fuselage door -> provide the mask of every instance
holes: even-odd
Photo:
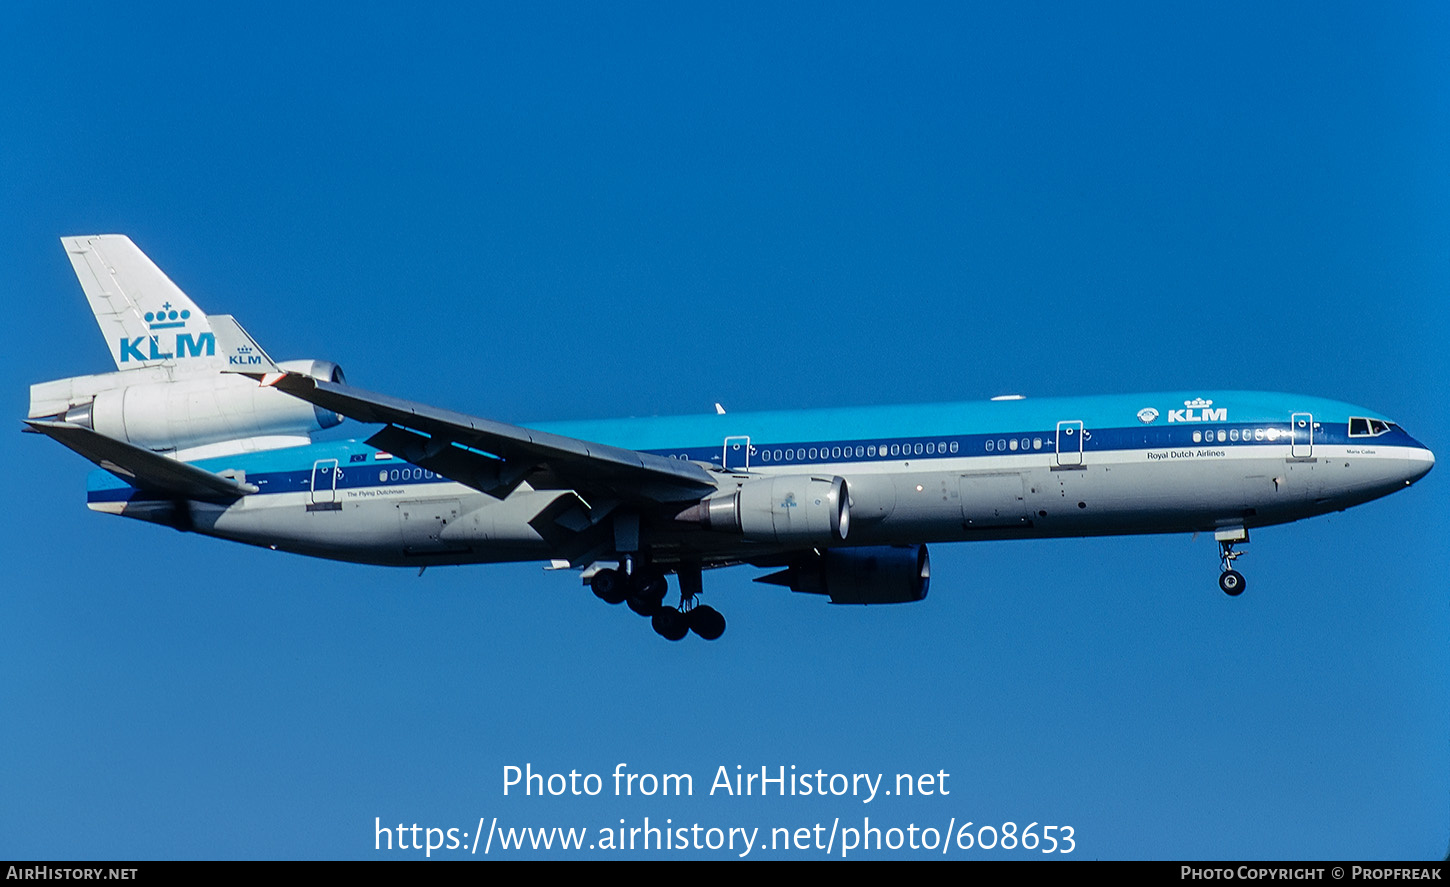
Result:
[[[722,467],[728,471],[749,471],[751,447],[749,436],[732,436],[724,438]]]
[[[1073,466],[1082,464],[1084,432],[1083,422],[1079,420],[1058,421],[1056,432],[1056,457],[1058,466]]]
[[[331,503],[336,500],[336,481],[338,473],[338,460],[334,459],[315,461],[311,479],[311,503],[316,504]]]
[[[1294,413],[1291,417],[1291,457],[1296,458],[1312,458],[1314,423],[1311,413]]]

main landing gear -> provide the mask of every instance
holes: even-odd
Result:
[[[1243,593],[1246,587],[1245,577],[1238,571],[1232,568],[1234,561],[1244,553],[1234,550],[1235,544],[1249,542],[1246,529],[1238,529],[1216,531],[1215,536],[1220,549],[1221,569],[1219,584],[1222,591],[1228,595],[1235,597]]]
[[[626,603],[633,612],[649,618],[655,632],[671,641],[682,640],[691,630],[705,640],[716,640],[723,634],[726,624],[724,617],[712,607],[697,602],[701,584],[699,569],[683,568],[680,574],[681,599],[678,607],[663,604],[669,585],[664,576],[647,568],[637,567],[631,571],[610,568],[600,569],[590,580],[590,586],[596,596],[610,604]]]

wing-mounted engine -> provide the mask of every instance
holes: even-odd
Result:
[[[920,544],[907,546],[882,546],[826,550],[818,554],[812,552],[801,555],[784,570],[755,580],[788,587],[793,591],[829,595],[833,604],[877,604],[918,602],[927,596],[930,578],[930,562],[927,546]]]
[[[108,437],[156,452],[188,451],[195,457],[203,447],[208,455],[220,455],[229,449],[255,450],[310,443],[310,433],[338,425],[344,417],[263,386],[244,376],[218,373],[193,375],[171,380],[160,374],[127,371],[57,380],[31,386],[30,419],[55,419],[90,429]],[[342,381],[342,370],[334,363],[317,360],[300,360],[280,363],[281,368],[327,381]],[[232,441],[246,445],[228,448]]]
[[[707,529],[738,534],[751,541],[829,544],[845,540],[849,530],[850,519],[849,498],[845,480],[839,477],[802,476],[776,477],[747,481],[731,492],[711,496],[677,515],[676,520],[704,525]]]

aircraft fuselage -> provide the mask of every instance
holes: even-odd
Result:
[[[1207,531],[1268,526],[1346,508],[1406,487],[1431,469],[1434,455],[1405,431],[1371,410],[1320,398],[1262,392],[1189,392],[583,422],[537,426],[540,430],[706,465],[723,489],[772,476],[813,475],[843,477],[849,492],[850,532],[832,548],[994,539]],[[429,565],[581,558],[579,535],[558,524],[577,503],[568,489],[535,489],[526,482],[499,499],[356,441],[338,441],[197,462],[208,471],[236,473],[261,491],[230,504],[160,499],[127,486],[105,471],[93,471],[88,502],[93,509],[153,520],[232,540],[340,560],[393,565]],[[688,559],[713,564],[752,560],[800,546],[753,540],[656,516],[644,517],[648,552],[662,566]]]

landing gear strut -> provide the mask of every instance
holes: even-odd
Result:
[[[712,607],[697,602],[702,589],[701,571],[698,566],[683,565],[679,571],[681,601],[678,607],[662,604],[669,587],[663,575],[626,559],[621,569],[603,568],[594,573],[589,582],[593,594],[610,604],[626,603],[633,612],[650,619],[654,631],[672,642],[682,640],[691,630],[705,640],[717,640],[724,632],[726,625],[724,617]]]
[[[1220,530],[1214,534],[1220,548],[1221,570],[1219,585],[1222,591],[1230,596],[1238,596],[1246,589],[1246,580],[1240,572],[1232,568],[1234,561],[1244,553],[1235,551],[1234,547],[1238,542],[1248,543],[1248,534],[1245,529]]]

